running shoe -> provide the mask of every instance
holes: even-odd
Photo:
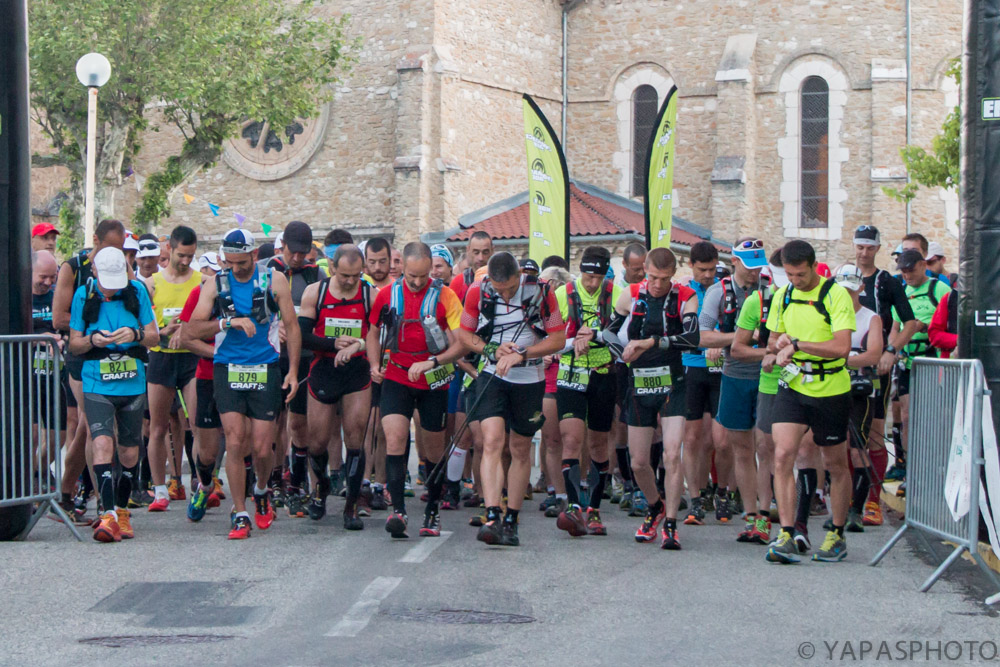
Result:
[[[483,527],[487,521],[487,515],[485,503],[481,502],[479,506],[479,511],[469,519],[469,525],[473,527]]]
[[[677,536],[677,532],[676,527],[670,528],[665,523],[661,529],[661,543],[660,548],[666,550],[681,550],[681,545]]]
[[[882,511],[879,503],[874,501],[867,501],[864,507],[864,514],[862,520],[864,526],[879,526],[883,524],[883,520]]]
[[[294,487],[289,487],[286,497],[286,506],[290,517],[295,518],[304,518],[307,513],[307,505],[309,501],[309,497],[300,490]]]
[[[811,544],[807,532],[796,525],[793,535],[793,542],[799,553],[804,554],[811,550]]]
[[[768,562],[783,564],[793,564],[801,561],[797,554],[798,550],[793,539],[793,536],[783,529],[778,537],[769,547],[764,559]]]
[[[684,511],[686,510],[690,507],[686,498],[682,496],[679,503],[679,508],[678,506],[679,511]]]
[[[213,495],[216,495],[220,500],[224,500],[227,497],[223,489],[223,485],[221,481],[218,476],[213,476]]]
[[[906,465],[899,466],[894,464],[884,475],[884,481],[888,482],[893,481],[902,481],[906,476]]]
[[[703,489],[700,495],[702,502],[703,509],[706,514],[715,511],[715,506],[714,502],[715,496],[714,492],[710,489]]]
[[[631,507],[629,511],[629,516],[635,517],[644,516],[648,513],[649,507],[648,501],[641,490],[637,490],[633,493]]]
[[[770,518],[766,515],[757,515],[751,535],[751,541],[758,544],[767,545],[770,541],[771,523]]]
[[[687,515],[683,522],[686,525],[704,525],[705,512],[703,508],[703,498],[699,496],[693,498]]]
[[[151,503],[154,498],[148,491],[139,488],[135,488],[131,492],[127,506],[130,508],[139,508],[146,507]]]
[[[625,491],[619,503],[619,509],[626,512],[630,511],[632,507],[633,495],[633,491]]]
[[[326,505],[327,497],[318,486],[310,496],[306,510],[310,519],[317,521],[321,519],[325,516],[327,509]]]
[[[205,515],[208,508],[209,496],[211,495],[202,488],[199,489],[193,493],[187,508],[187,518],[193,522],[198,522],[202,520]]]
[[[611,485],[611,491],[608,499],[611,504],[619,504],[621,501],[624,494],[624,487],[622,481],[616,476],[612,476]]]
[[[280,479],[277,481],[273,481],[267,486],[271,496],[271,503],[274,508],[279,509],[285,507],[286,503],[286,496],[285,489]]]
[[[116,515],[112,512],[103,514],[95,525],[93,536],[93,540],[105,543],[120,542],[122,537]]]
[[[826,533],[822,546],[812,557],[812,561],[827,562],[837,562],[843,560],[847,555],[847,548],[845,539],[840,534],[835,531],[830,531]]]
[[[738,489],[735,491],[730,491],[728,499],[730,510],[736,515],[743,515],[745,511],[742,499]]]
[[[130,539],[134,538],[134,530],[131,524],[131,512],[127,509],[115,509],[116,518],[120,533],[122,539]]]
[[[235,517],[232,523],[232,527],[228,535],[228,539],[232,540],[245,539],[249,538],[251,534],[251,523],[249,517],[246,515],[240,515]]]
[[[410,475],[408,471],[407,471],[404,483],[404,497],[414,497],[415,495],[414,489],[412,484]]]
[[[330,483],[329,490],[326,495],[330,495],[339,496],[346,495],[346,484],[340,470],[331,470],[329,476]]]
[[[185,487],[179,478],[171,478],[168,484],[168,492],[170,500],[185,500],[187,499]]]
[[[594,508],[588,508],[586,517],[587,525],[587,534],[592,535],[603,536],[607,535],[607,530],[602,521],[599,510]]]
[[[518,527],[517,522],[511,521],[503,521],[501,528],[501,537],[500,544],[503,546],[518,546],[520,545],[518,533]]]
[[[388,518],[385,525],[386,532],[389,532],[391,537],[395,539],[405,539],[409,537],[407,531],[407,516],[403,514],[393,511]]]
[[[568,506],[567,499],[556,496],[552,496],[555,500],[554,504],[547,508],[544,513],[544,516],[548,518],[557,518],[561,513],[567,509]]]
[[[357,512],[360,517],[371,517],[371,499],[373,494],[369,485],[364,485],[361,490],[357,504]]]
[[[904,479],[899,485],[895,493],[896,497],[905,498],[906,496],[907,483]]]
[[[466,497],[462,500],[463,507],[469,508],[470,507],[478,507],[482,502],[482,498],[478,494],[474,493]]]
[[[418,532],[421,537],[439,537],[441,534],[441,522],[439,512],[435,510],[425,512],[423,525]]]
[[[364,530],[364,524],[358,514],[356,506],[351,503],[346,503],[343,513],[343,523],[345,530],[353,531]]]
[[[666,515],[663,509],[655,517],[647,511],[645,519],[637,530],[635,536],[635,540],[640,543],[653,541],[657,535],[657,529],[659,524]]]
[[[817,494],[813,496],[810,507],[810,516],[824,516],[828,514],[828,509],[825,500]]]
[[[498,545],[502,544],[503,536],[503,529],[501,525],[502,521],[499,519],[493,519],[482,524],[477,534],[477,540],[489,545]]]
[[[832,517],[829,517],[823,524],[823,528],[825,531],[829,531],[833,530],[833,521]]]
[[[86,526],[90,526],[95,521],[90,518],[76,512],[74,504],[72,500],[66,500],[68,501],[59,500],[59,506],[63,511],[74,524]]]
[[[864,529],[861,515],[854,508],[850,508],[848,514],[845,526],[845,530],[848,532],[857,533],[863,533]]]
[[[756,517],[749,517],[746,521],[745,529],[738,534],[737,542],[744,543],[750,543],[754,541],[753,538]]]
[[[533,491],[531,486],[529,482],[524,495],[523,500],[529,501],[533,499]]]
[[[556,495],[554,493],[550,494],[547,494],[545,498],[539,505],[539,511],[544,512],[550,507],[555,505],[557,501]]]
[[[718,522],[727,523],[732,519],[733,511],[730,505],[729,498],[722,494],[718,494],[715,498],[715,515]]]
[[[590,492],[589,485],[585,481],[581,481],[580,485],[580,489],[579,498],[581,506],[585,507],[590,505]]]
[[[388,510],[388,503],[382,486],[378,485],[372,485],[372,490],[370,506],[372,510],[383,511]]]
[[[547,482],[543,471],[540,475],[533,488],[534,493],[545,493],[547,490]]]
[[[560,513],[557,519],[556,526],[561,530],[568,532],[571,536],[576,537],[587,535],[587,524],[583,518],[582,511],[579,505],[571,505],[568,509]]]
[[[428,472],[426,468],[425,464],[421,463],[418,466],[417,484],[425,487]]]
[[[209,493],[208,497],[207,508],[218,508],[221,504],[221,498],[213,491]]]
[[[441,505],[441,510],[458,510],[461,504],[460,493],[460,482],[456,481],[446,481],[445,484],[443,497]]]
[[[169,505],[170,501],[169,497],[162,497],[154,500],[149,505],[147,511],[152,512],[164,512],[168,510]]]
[[[255,514],[255,523],[260,530],[265,530],[269,528],[273,522],[276,516],[270,492],[266,492],[262,495],[254,494]]]
[[[461,481],[462,487],[461,492],[461,496],[463,501],[469,499],[475,495],[474,486],[474,481],[470,478],[463,478]]]

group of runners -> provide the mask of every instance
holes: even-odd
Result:
[[[76,521],[93,525],[94,540],[111,543],[134,537],[132,511],[162,512],[185,500],[187,520],[197,522],[231,496],[231,540],[269,529],[281,509],[293,518],[323,519],[331,497],[343,496],[343,528],[360,531],[373,512],[386,512],[385,531],[398,540],[412,534],[407,502],[423,486],[419,536],[440,536],[443,511],[472,506],[480,542],[517,547],[521,510],[534,491],[546,494],[538,509],[571,537],[608,535],[600,513],[605,500],[638,519],[634,540],[680,550],[679,525],[735,522],[737,542],[764,545],[769,562],[840,561],[847,555],[846,533],[883,523],[879,500],[882,478],[904,480],[912,358],[951,352],[957,309],[940,246],[912,233],[892,253],[899,276],[875,266],[883,239],[870,224],[854,231],[855,260],[830,270],[806,241],[794,240],[777,249],[749,236],[724,249],[728,267],[713,242],[695,243],[686,259],[692,277],[678,280],[678,259],[669,248],[624,247],[618,278],[608,249],[593,245],[582,250],[575,278],[561,256],[538,263],[495,250],[489,234],[475,231],[458,259],[447,246],[410,242],[397,251],[382,237],[356,245],[347,230],[333,230],[321,242],[305,222],[290,222],[271,248],[240,227],[225,233],[218,250],[200,254],[195,230],[179,225],[167,236],[133,235],[117,220],[99,223],[91,247],[72,254],[60,267],[53,254],[58,230],[44,223],[32,231],[34,331],[50,334],[63,355],[33,363],[43,386],[63,385],[60,413],[65,448],[61,506]],[[828,514],[820,546],[810,543],[809,518]],[[540,443],[541,476],[531,484],[534,443]],[[414,449],[418,460],[416,485],[409,478]],[[37,429],[54,427],[39,409]],[[91,497],[97,517],[86,516]]]

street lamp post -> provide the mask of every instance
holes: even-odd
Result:
[[[76,65],[76,71],[79,81],[88,88],[88,111],[85,200],[84,246],[92,242],[94,231],[95,206],[94,202],[95,194],[97,101],[98,89],[107,82],[111,74],[111,66],[106,57],[98,53],[88,53],[80,58]]]

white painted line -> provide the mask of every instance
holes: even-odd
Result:
[[[451,531],[442,531],[439,538],[424,538],[408,551],[400,558],[398,562],[403,563],[420,563],[426,560],[429,555],[454,533]]]
[[[325,636],[330,637],[353,637],[358,635],[368,624],[377,611],[381,603],[403,580],[399,577],[376,577],[362,592],[358,600],[345,613],[343,617]]]

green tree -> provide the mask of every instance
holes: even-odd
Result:
[[[112,77],[99,94],[95,206],[98,219],[114,215],[114,189],[121,185],[141,147],[143,132],[160,129],[149,121],[153,107],[184,136],[179,153],[169,156],[160,172],[150,175],[132,222],[136,229],[145,230],[170,213],[169,198],[190,176],[218,161],[225,140],[235,135],[245,119],[267,119],[273,127],[284,127],[295,119],[312,117],[332,96],[332,86],[354,61],[345,37],[347,17],[324,17],[317,1],[257,0],[236,3],[229,0],[34,0],[29,5],[31,101],[34,116],[55,150],[51,155],[33,155],[33,166],[64,165],[69,171],[69,197],[60,216],[80,245],[79,226],[84,206],[86,130],[86,94],[75,75],[75,61],[90,50],[105,54],[112,64]]]
[[[901,188],[883,187],[883,192],[898,201],[907,202],[915,197],[920,187],[954,189],[959,185],[960,127],[961,117],[960,108],[956,105],[946,117],[940,133],[933,138],[930,152],[918,146],[909,145],[901,149],[900,153],[910,176],[911,181]],[[961,61],[957,58],[952,60],[945,75],[951,78],[960,86],[961,80]]]

